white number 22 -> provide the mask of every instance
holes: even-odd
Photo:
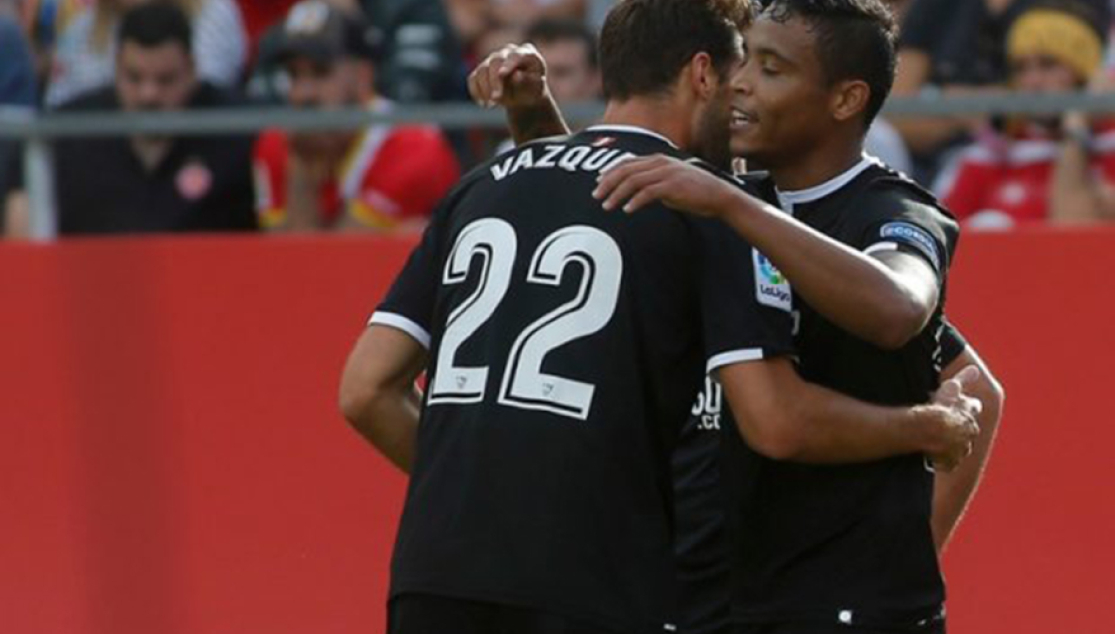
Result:
[[[575,297],[530,324],[517,336],[509,353],[497,401],[506,406],[545,411],[582,420],[589,416],[595,385],[545,373],[540,369],[547,354],[564,345],[602,330],[608,323],[616,310],[622,276],[622,255],[616,242],[603,231],[584,225],[566,227],[548,236],[533,254],[527,276],[528,283],[558,286],[568,266],[577,265],[582,271],[581,281]],[[428,404],[480,402],[484,397],[489,367],[463,367],[454,364],[459,348],[489,320],[508,291],[518,245],[514,229],[506,221],[489,217],[471,223],[460,233],[448,259],[442,281],[446,285],[463,283],[475,258],[480,260],[480,278],[476,289],[449,316],[436,363],[436,372],[429,388]]]

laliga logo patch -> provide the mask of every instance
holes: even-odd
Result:
[[[756,282],[756,298],[759,303],[768,306],[789,312],[792,308],[792,292],[789,283],[777,268],[762,254],[758,250],[753,248],[753,257]]]

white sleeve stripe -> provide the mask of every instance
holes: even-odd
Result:
[[[706,373],[710,373],[724,366],[745,362],[761,360],[765,357],[762,348],[748,348],[729,351],[715,355],[708,360],[707,364]]]
[[[877,252],[897,250],[899,246],[898,243],[890,241],[876,243],[867,248],[862,252],[865,254],[869,254]]]
[[[429,349],[431,342],[431,336],[427,330],[412,320],[402,315],[388,312],[378,311],[371,316],[368,322],[369,327],[374,324],[392,327],[402,331],[409,335],[426,348]]]

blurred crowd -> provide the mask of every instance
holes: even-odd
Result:
[[[0,0],[0,106],[23,106],[49,111],[162,111],[267,104],[314,109],[361,107],[383,112],[409,104],[467,100],[466,75],[483,58],[507,43],[533,42],[547,58],[550,87],[562,105],[600,99],[594,34],[613,0]],[[411,230],[420,226],[463,171],[498,152],[503,139],[490,131],[441,130],[429,125],[376,125],[359,131],[299,133],[271,129],[262,133],[188,137],[153,136],[66,138],[52,146],[60,234],[190,231]],[[1034,224],[1099,222],[1115,218],[1115,120],[1070,111],[1052,117],[978,116],[879,119],[868,134],[868,151],[934,191],[969,229],[1003,229]],[[896,95],[1082,91],[1105,92],[1115,86],[1115,54],[1108,46],[1114,0],[891,0],[902,24]],[[0,227],[9,238],[28,235],[29,209],[19,143],[0,139]]]

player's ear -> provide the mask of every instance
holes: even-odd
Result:
[[[709,99],[715,94],[718,88],[719,78],[710,56],[704,52],[699,52],[690,59],[689,66],[689,79],[693,91],[703,99]]]
[[[870,88],[867,83],[861,80],[846,80],[835,83],[830,94],[830,111],[834,119],[841,122],[857,117],[866,109],[870,98]]]

